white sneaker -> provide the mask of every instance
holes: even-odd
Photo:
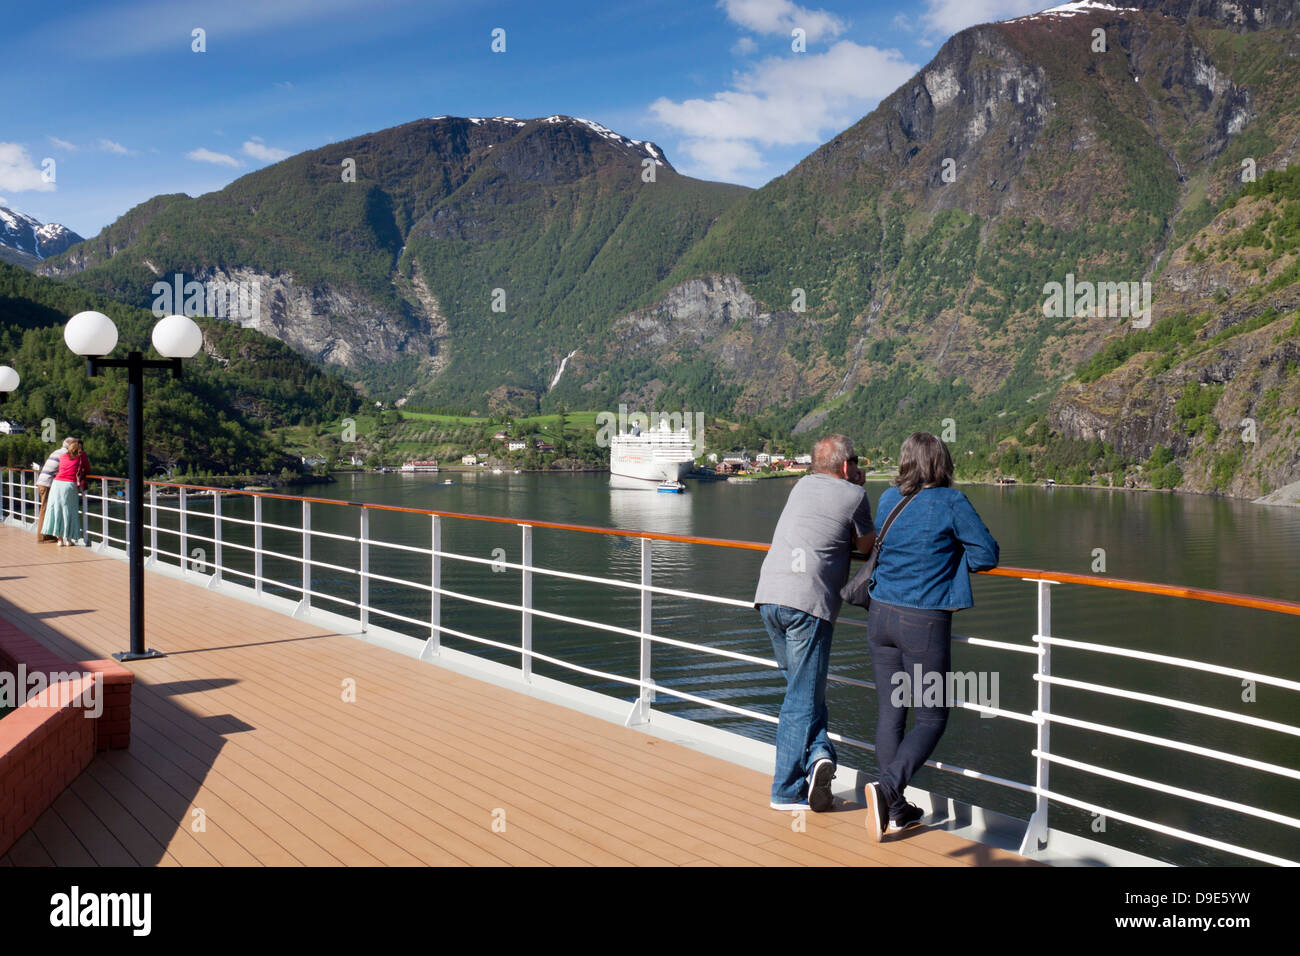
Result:
[[[771,809],[785,811],[806,811],[811,810],[810,804],[806,801],[774,802],[770,802]]]

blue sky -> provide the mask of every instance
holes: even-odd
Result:
[[[869,0],[800,4],[790,0],[552,0],[544,3],[461,0],[140,0],[54,4],[16,4],[5,10],[5,120],[0,129],[0,204],[91,236],[133,206],[161,192],[201,195],[284,156],[435,114],[532,118],[558,113],[591,118],[628,136],[660,143],[676,168],[689,175],[757,186],[784,172],[834,134],[853,124],[933,57],[946,37],[971,24],[1023,14],[1052,5],[1052,0]],[[194,52],[193,30],[204,30],[206,51]],[[491,50],[496,28],[504,30],[505,52]],[[805,50],[794,51],[793,29],[804,30]],[[53,160],[53,182],[41,175]]]

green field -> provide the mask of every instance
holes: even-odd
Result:
[[[450,415],[431,412],[375,409],[358,413],[347,430],[344,419],[317,426],[300,426],[277,429],[274,434],[287,452],[304,457],[324,457],[332,469],[356,455],[366,467],[393,466],[410,459],[434,459],[451,462],[466,454],[486,452],[499,459],[530,467],[544,467],[557,457],[598,462],[602,456],[596,444],[597,411],[589,410],[517,418]],[[499,430],[529,441],[530,447],[524,451],[508,452],[503,443],[493,437]],[[542,454],[531,447],[533,441],[543,441],[556,446],[558,452]]]

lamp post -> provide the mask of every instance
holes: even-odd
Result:
[[[0,366],[0,404],[4,404],[8,397],[9,393],[15,390],[21,381],[18,374],[11,366]],[[7,513],[9,506],[8,496],[0,496],[4,504],[0,509],[0,514]]]
[[[131,351],[125,360],[103,358],[116,346],[118,333],[110,317],[98,312],[88,311],[74,315],[65,328],[65,342],[75,354],[85,357],[88,376],[95,377],[103,368],[126,368],[128,376],[128,474],[127,530],[130,577],[130,651],[112,654],[116,660],[125,661],[166,656],[159,652],[145,649],[144,638],[143,459],[143,434],[142,419],[143,373],[144,369],[170,369],[174,379],[182,378],[182,360],[196,354],[202,345],[202,332],[190,318],[178,315],[169,316],[157,322],[152,335],[153,346],[164,357],[163,361],[145,359],[140,351]]]

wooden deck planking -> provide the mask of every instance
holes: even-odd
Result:
[[[97,756],[89,769],[2,859],[0,865],[67,863],[201,865],[461,864],[738,865],[984,865],[1027,861],[936,830],[874,844],[865,832],[865,810],[805,815],[806,832],[793,832],[791,815],[767,809],[768,776],[675,744],[409,658],[180,581],[148,575],[147,640],[170,656],[128,665],[136,672],[132,749]],[[107,656],[126,644],[126,565],[93,552],[36,545],[32,535],[0,527],[0,613],[70,660]],[[190,811],[199,806],[207,812],[207,832],[190,832]],[[340,700],[343,677],[356,679],[357,702]],[[493,809],[505,809],[506,832],[492,832]]]

